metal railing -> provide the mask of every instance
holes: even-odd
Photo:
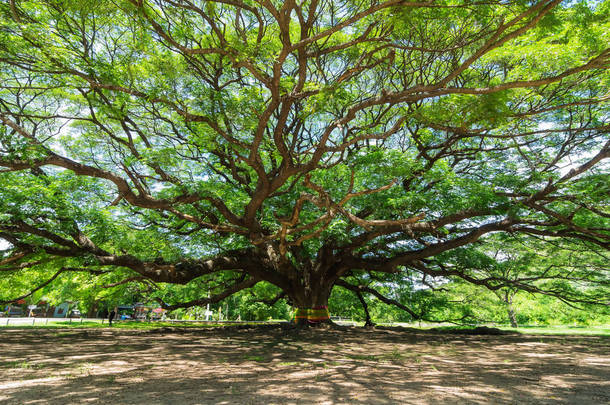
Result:
[[[106,319],[100,318],[51,318],[47,317],[43,318],[39,317],[8,317],[4,318],[0,318],[0,326],[24,326],[47,325],[50,323],[79,323],[88,322],[99,323],[103,324]]]
[[[2,317],[0,320],[0,327],[13,326],[30,326],[56,324],[78,324],[89,323],[108,324],[108,318],[61,318],[47,317],[43,318],[39,317]],[[193,320],[169,319],[153,319],[149,320],[143,319],[130,319],[122,320],[114,318],[114,323],[147,322],[157,322],[183,324],[193,323],[208,324],[275,324],[285,322],[289,322],[280,320],[258,321],[230,320]]]
[[[28,326],[62,324],[80,324],[87,323],[108,324],[108,318],[70,318],[40,317],[2,317],[0,320],[0,327],[15,326]],[[285,320],[267,320],[261,321],[239,320],[208,320],[196,319],[192,320],[178,319],[152,319],[148,320],[144,319],[127,319],[123,320],[115,318],[112,323],[138,323],[142,322],[180,324],[205,324],[244,325],[248,324],[267,325],[287,323],[291,321]],[[338,318],[334,317],[332,321],[345,325],[356,325],[357,323],[347,318]]]

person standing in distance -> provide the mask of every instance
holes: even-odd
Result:
[[[113,308],[109,314],[109,326],[112,327],[112,322],[116,315],[116,308]]]

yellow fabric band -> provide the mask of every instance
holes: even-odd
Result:
[[[330,318],[329,312],[327,307],[321,307],[317,308],[297,308],[295,315],[295,323],[299,319],[306,319],[311,322],[318,322],[326,320]]]

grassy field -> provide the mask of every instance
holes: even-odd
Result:
[[[235,323],[199,322],[178,322],[166,321],[150,322],[128,321],[114,321],[112,328],[115,329],[138,330],[147,330],[170,327],[173,328],[209,328],[226,326],[231,325],[235,325]],[[60,320],[52,320],[47,323],[23,324],[7,324],[0,319],[0,329],[4,328],[13,329],[59,329],[72,328],[70,329],[110,328],[106,319],[102,324],[101,320],[94,320],[80,321],[80,319],[73,319],[72,321]],[[247,323],[249,322],[240,322],[239,325],[260,325],[264,323],[259,322]]]
[[[610,325],[586,326],[562,325],[557,325],[553,326],[527,326],[516,328],[500,326],[495,327],[499,329],[523,334],[542,335],[585,335],[610,336]],[[229,326],[236,324],[226,323],[202,322],[173,322],[169,321],[149,322],[119,321],[114,321],[113,328],[130,330],[148,330],[162,328],[209,328]],[[63,320],[59,321],[49,321],[48,324],[20,325],[7,325],[0,319],[0,328],[33,329],[76,328],[74,329],[89,328],[108,328],[108,322],[94,321],[86,321],[80,322],[79,318],[71,321],[72,322]],[[434,329],[441,330],[470,329],[473,327],[467,326],[426,326],[418,327],[415,325],[394,325],[424,330]],[[254,323],[242,322],[238,325],[259,325],[262,323]]]
[[[589,335],[610,336],[610,325],[592,326],[576,326],[561,325],[557,326],[529,326],[518,328],[503,327],[499,329],[510,331],[515,331],[524,334],[571,335]]]

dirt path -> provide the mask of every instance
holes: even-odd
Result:
[[[0,404],[380,404],[550,404],[559,403],[582,404],[610,404],[610,339],[602,337],[530,336],[482,336],[366,330],[289,332],[278,329],[229,330],[201,330],[182,332],[146,332],[104,329],[74,330],[0,330]]]

